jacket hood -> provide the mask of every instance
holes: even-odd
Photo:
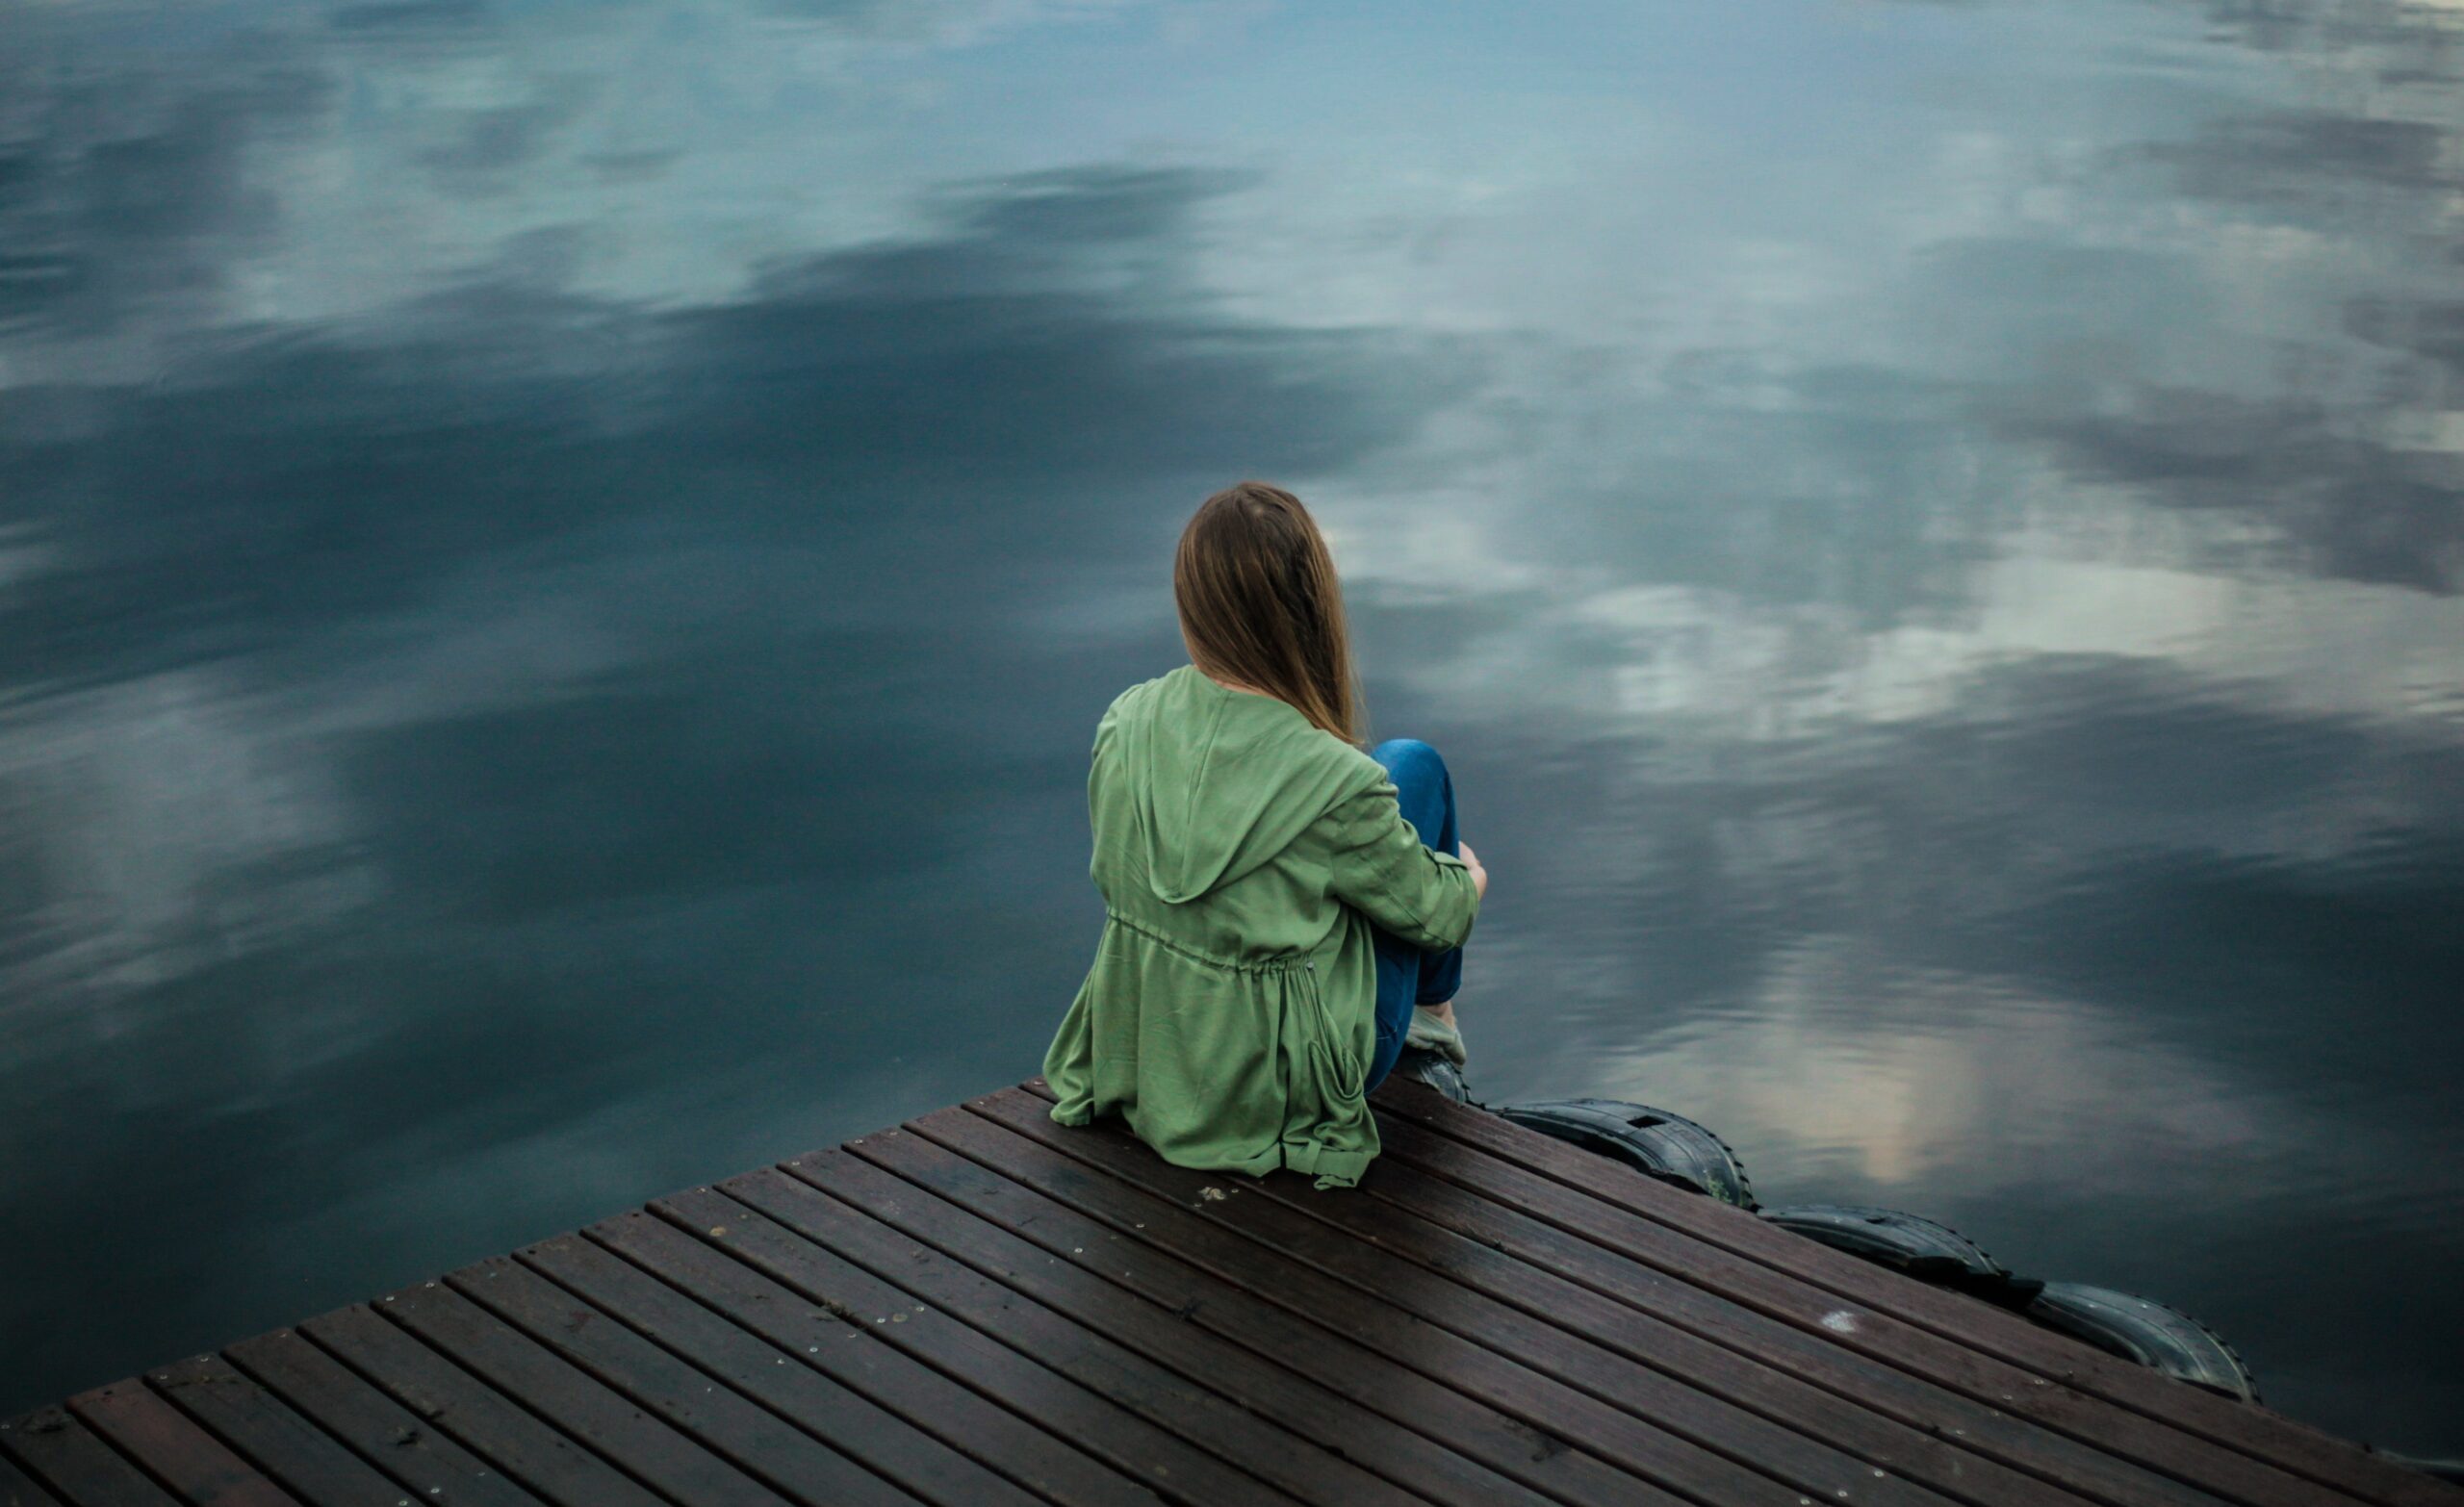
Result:
[[[1382,768],[1359,751],[1318,728],[1294,707],[1270,697],[1225,689],[1189,665],[1124,694],[1107,720],[1119,773],[1127,779],[1151,890],[1164,903],[1183,904],[1234,881],[1271,859],[1329,808],[1384,779]]]

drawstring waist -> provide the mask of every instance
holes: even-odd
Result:
[[[1107,907],[1106,913],[1109,921],[1150,940],[1166,950],[1198,962],[1228,971],[1245,973],[1277,974],[1300,970],[1314,971],[1314,956],[1304,952],[1282,955],[1261,959],[1229,959],[1201,952]]]

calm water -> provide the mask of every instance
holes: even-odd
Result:
[[[50,3],[0,11],[0,1408],[12,1411],[1031,1073],[1095,937],[1082,806],[1087,740],[1111,694],[1179,661],[1165,578],[1169,541],[1199,496],[1249,473],[1299,489],[1339,538],[1379,730],[1439,742],[1495,881],[1462,1007],[1484,1098],[1609,1093],[1680,1109],[1733,1141],[1768,1200],[1869,1200],[1948,1219],[2021,1269],[2156,1293],[2217,1324],[2285,1411],[2402,1448],[2464,1449],[2464,71],[2458,0],[2141,0],[1487,6],[1010,0]]]

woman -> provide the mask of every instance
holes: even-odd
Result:
[[[1308,512],[1291,493],[1247,481],[1208,498],[1186,526],[1174,559],[1174,595],[1191,664],[1122,693],[1098,724],[1089,788],[1095,879],[1108,913],[1094,961],[1044,1060],[1058,1122],[1077,1125],[1113,1111],[1171,1162],[1259,1175],[1280,1167],[1315,1175],[1318,1188],[1355,1185],[1379,1146],[1366,1099],[1411,1038],[1462,1057],[1450,1011],[1465,942],[1488,881],[1472,848],[1459,844],[1446,766],[1428,745],[1400,739],[1364,753],[1345,618],[1331,555]]]

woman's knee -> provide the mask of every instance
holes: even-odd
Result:
[[[1382,742],[1371,751],[1373,758],[1386,769],[1399,786],[1409,780],[1435,782],[1446,779],[1447,769],[1441,754],[1431,745],[1416,739],[1399,738]]]

